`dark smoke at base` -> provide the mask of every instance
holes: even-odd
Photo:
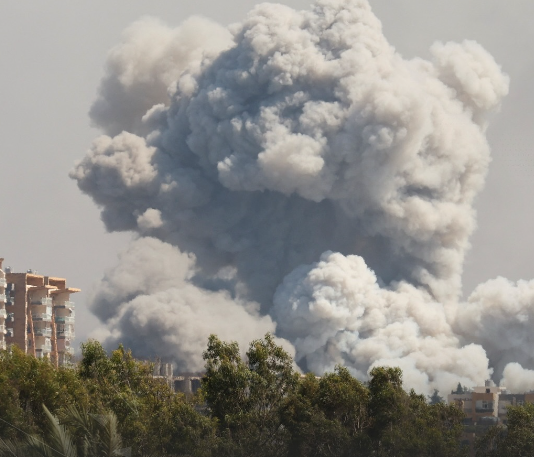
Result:
[[[70,174],[102,209],[102,218],[109,231],[124,230],[139,234],[114,270],[107,272],[92,302],[92,309],[106,326],[109,345],[121,340],[140,356],[160,355],[176,362],[180,370],[198,371],[207,336],[212,332],[243,345],[269,331],[275,331],[281,343],[294,352],[300,366],[320,373],[342,363],[362,378],[373,365],[395,364],[403,369],[407,386],[422,392],[482,382],[496,369],[495,377],[514,375],[515,388],[532,376],[528,328],[533,300],[530,283],[513,285],[501,279],[481,285],[466,302],[459,304],[463,260],[475,222],[473,200],[483,185],[490,158],[485,132],[487,115],[496,110],[508,90],[508,80],[490,55],[476,42],[433,44],[431,61],[403,59],[384,39],[380,23],[365,0],[318,1],[310,11],[298,12],[282,5],[260,4],[231,32],[206,20],[194,17],[174,30],[152,20],[135,24],[125,32],[123,43],[112,49],[91,118],[105,133]],[[487,337],[487,326],[501,338]],[[517,314],[507,314],[506,309],[519,306]]]

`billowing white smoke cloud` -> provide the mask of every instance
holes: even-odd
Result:
[[[158,353],[177,361],[183,369],[198,369],[206,333],[213,332],[230,339],[249,340],[270,329],[293,343],[300,366],[320,373],[342,362],[362,377],[376,363],[402,366],[407,384],[421,391],[482,382],[496,368],[499,377],[507,363],[517,361],[532,369],[527,334],[515,341],[506,331],[510,326],[527,327],[531,298],[521,301],[524,319],[501,312],[514,302],[492,292],[491,283],[479,287],[465,305],[458,306],[463,260],[476,219],[471,203],[483,185],[491,154],[484,134],[489,113],[496,110],[508,90],[508,80],[490,55],[476,42],[433,44],[431,61],[403,59],[387,41],[366,0],[319,0],[310,11],[298,12],[282,5],[260,4],[231,33],[202,19],[190,20],[173,30],[149,19],[136,24],[124,34],[124,42],[110,53],[105,77],[90,115],[104,133],[70,174],[102,209],[102,218],[108,229],[134,231],[141,237],[113,271],[108,272],[91,306],[106,324],[113,342],[121,339],[143,354]],[[525,344],[524,354],[515,358],[513,343]],[[485,333],[486,325],[503,338],[499,341]],[[523,293],[508,285],[510,297]],[[124,271],[137,272],[124,282]]]
[[[511,393],[517,393],[532,392],[534,384],[534,370],[529,370],[524,368],[517,362],[507,364],[504,370],[501,384],[507,388]]]
[[[429,383],[445,391],[456,382],[469,383],[476,379],[487,379],[490,375],[487,358],[482,347],[472,344],[461,347],[445,317],[444,306],[437,302],[425,291],[403,281],[393,284],[387,289],[380,286],[375,275],[367,266],[362,258],[358,256],[326,252],[318,263],[298,268],[288,275],[275,294],[273,315],[278,324],[278,333],[293,342],[298,357],[305,360],[307,367],[313,371],[333,370],[336,364],[351,367],[361,379],[366,376],[370,364],[402,367],[407,384],[419,391],[427,391]]]
[[[148,109],[159,103],[165,104],[168,100],[168,91],[186,68],[190,71],[198,71],[204,55],[215,55],[231,45],[231,34],[223,27],[216,23],[200,17],[191,17],[178,28],[172,29],[155,19],[149,18],[135,22],[123,32],[123,42],[109,52],[106,68],[106,74],[101,83],[98,97],[90,111],[93,123],[109,135],[116,135],[123,131],[135,132],[141,127],[141,119]]]
[[[250,341],[268,332],[274,332],[275,325],[269,316],[259,316],[257,304],[244,302],[232,299],[227,291],[211,291],[196,287],[189,280],[195,267],[194,257],[182,253],[176,248],[155,238],[145,237],[133,242],[126,252],[121,255],[119,265],[106,275],[93,299],[94,306],[93,310],[109,327],[108,343],[114,345],[122,342],[125,346],[135,348],[137,356],[152,357],[156,354],[166,359],[174,360],[180,369],[186,371],[200,371],[203,367],[201,354],[211,333],[217,333],[222,339],[238,341],[242,347],[246,347]],[[279,340],[278,343],[291,348],[286,342]]]
[[[519,281],[515,284],[504,278],[500,277],[477,286],[465,306],[459,307],[455,325],[456,331],[467,339],[483,346],[487,351],[491,364],[499,374],[504,370],[503,385],[518,392],[518,386],[523,386],[522,391],[534,389],[534,385],[531,381],[534,377],[534,372],[530,372],[530,376],[520,375],[519,364],[526,368],[534,369],[534,335],[532,331],[534,320],[534,281]]]

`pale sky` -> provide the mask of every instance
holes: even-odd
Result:
[[[77,346],[99,323],[85,307],[92,289],[105,270],[115,264],[117,253],[127,244],[128,234],[106,234],[97,209],[88,196],[82,195],[68,175],[75,161],[81,159],[98,132],[91,128],[87,113],[96,93],[107,51],[120,40],[121,31],[136,19],[147,15],[157,17],[173,27],[193,14],[206,16],[224,24],[240,21],[256,2],[249,0],[218,2],[204,0],[154,1],[123,0],[80,2],[27,0],[18,2],[4,0],[0,7],[0,53],[2,60],[0,95],[0,135],[3,144],[1,156],[4,171],[0,184],[3,200],[0,228],[0,256],[16,271],[37,270],[40,274],[66,277],[71,286],[84,290],[73,298],[77,305]],[[501,275],[513,280],[534,278],[534,246],[531,242],[534,225],[531,198],[534,193],[534,158],[530,146],[534,141],[530,107],[534,105],[534,52],[534,29],[530,23],[534,13],[533,0],[448,0],[370,0],[373,9],[382,22],[386,38],[406,57],[428,57],[430,45],[435,41],[473,39],[483,45],[511,77],[510,93],[490,125],[488,136],[492,149],[493,160],[485,189],[477,201],[478,225],[465,266],[464,291],[467,296],[478,283]],[[283,3],[298,9],[307,8],[310,2],[303,0],[288,0]]]

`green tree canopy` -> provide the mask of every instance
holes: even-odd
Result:
[[[297,388],[299,376],[293,369],[293,360],[282,347],[275,345],[273,335],[267,334],[264,339],[252,341],[246,354],[246,361],[242,360],[237,343],[223,343],[214,335],[210,336],[207,349],[203,355],[206,363],[206,372],[202,382],[202,389],[208,408],[219,423],[219,435],[223,440],[223,449],[219,452],[229,455],[286,456],[289,434],[282,424],[282,409],[287,399]]]
[[[51,448],[60,450],[61,455],[72,457],[113,456],[128,446],[132,457],[355,457],[462,457],[466,450],[460,445],[463,414],[457,407],[438,402],[429,405],[427,397],[403,390],[402,372],[399,368],[375,367],[369,372],[369,382],[360,382],[342,365],[319,377],[311,373],[304,375],[297,372],[291,356],[268,334],[251,342],[243,357],[237,343],[220,341],[214,334],[210,337],[204,355],[206,370],[199,395],[192,398],[172,391],[166,381],[152,377],[152,364],[134,359],[131,352],[120,346],[109,355],[96,340],[82,344],[82,358],[75,368],[56,368],[45,359],[38,359],[15,348],[11,351],[0,351],[0,436],[3,452],[12,456],[47,456]],[[505,456],[514,439],[516,452],[531,452],[533,410],[511,408],[508,435],[503,428],[496,428],[478,448],[479,456]]]
[[[477,457],[524,457],[534,455],[534,404],[529,403],[519,406],[508,406],[506,427],[501,425],[489,429],[487,433],[478,439],[475,446]]]

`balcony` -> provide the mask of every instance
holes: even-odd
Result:
[[[52,333],[52,329],[50,328],[34,328],[34,335],[36,336],[40,336],[51,337]]]
[[[42,345],[38,345],[40,346],[36,347],[36,351],[38,351],[40,350],[44,352],[50,352],[52,351],[52,347],[51,344],[46,344]]]
[[[56,308],[61,308],[74,309],[75,307],[75,303],[71,301],[65,301],[61,303],[55,305]]]
[[[5,302],[6,300],[6,294],[0,294],[0,301],[1,301]]]
[[[0,278],[0,287],[5,287],[7,286],[7,282],[5,278]]]
[[[9,337],[14,337],[14,332],[13,328],[6,328],[7,332],[6,336]]]
[[[4,350],[7,349],[7,345],[5,341],[6,340],[0,340],[0,350]]]
[[[70,338],[75,338],[75,332],[70,330],[66,330],[68,331],[57,331],[57,339],[66,338],[72,339]]]
[[[32,313],[32,319],[35,321],[51,322],[52,318],[52,315],[47,313]]]
[[[5,304],[8,305],[14,305],[15,303],[15,297],[13,296],[6,296],[6,299]]]
[[[0,325],[0,333],[4,334],[6,333],[6,329],[5,325],[1,324],[3,325]]]
[[[55,322],[59,324],[74,324],[75,320],[75,318],[70,316],[55,316]]]
[[[32,298],[31,300],[31,304],[34,305],[52,305],[52,298],[50,297],[43,297],[39,298]]]
[[[7,317],[7,311],[3,308],[1,308],[0,311],[0,319],[2,318],[6,319]]]
[[[51,352],[51,348],[43,348],[39,349],[35,349],[36,357],[41,358]]]

